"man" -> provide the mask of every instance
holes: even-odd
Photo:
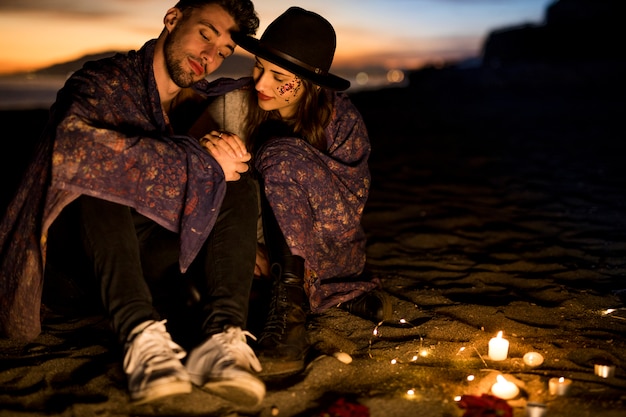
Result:
[[[70,230],[64,223],[77,225],[77,238],[89,264],[111,326],[124,349],[123,367],[127,375],[131,399],[141,404],[169,395],[191,392],[192,383],[241,404],[258,405],[265,395],[265,386],[254,374],[261,366],[246,340],[247,305],[253,276],[256,249],[257,193],[246,163],[251,157],[239,139],[224,132],[210,131],[198,140],[186,135],[195,101],[186,99],[191,88],[205,97],[222,94],[238,86],[237,81],[208,83],[205,79],[236,49],[231,33],[255,34],[259,21],[250,0],[181,0],[164,16],[164,28],[158,39],[149,40],[140,50],[89,63],[70,77],[59,93],[35,156],[0,226],[0,328],[5,336],[28,341],[40,334],[40,310],[44,271],[48,274],[59,253],[68,258],[79,257],[66,246]],[[189,331],[195,338],[188,340],[192,349],[183,366],[186,350],[173,340],[165,324],[176,320],[182,306],[189,308],[181,323],[198,324]],[[190,296],[180,301],[170,289]],[[157,310],[159,305],[168,306],[170,310]]]

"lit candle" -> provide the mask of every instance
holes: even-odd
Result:
[[[564,377],[558,378],[551,378],[549,381],[549,391],[551,395],[563,396],[567,395],[570,389],[572,384],[572,380]]]
[[[540,353],[536,352],[527,352],[523,357],[523,362],[527,365],[531,367],[535,367],[539,366],[543,363],[544,359],[542,355]]]
[[[498,361],[505,360],[508,354],[509,344],[508,340],[504,339],[502,336],[503,331],[499,331],[496,337],[492,338],[489,342],[489,346],[488,355],[490,359],[494,361]]]
[[[497,382],[492,385],[491,391],[495,396],[505,400],[511,399],[516,397],[519,393],[519,389],[516,384],[508,380],[501,375],[496,375]]]

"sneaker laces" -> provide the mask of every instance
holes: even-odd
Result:
[[[161,321],[154,321],[141,330],[132,333],[126,345],[127,349],[124,359],[124,371],[129,375],[133,373],[140,365],[144,367],[144,374],[149,375],[153,372],[173,367],[172,360],[179,361],[186,356],[185,350],[173,341],[170,336],[165,327],[166,320]],[[176,363],[174,365],[183,366]]]
[[[256,340],[256,337],[249,332],[238,327],[230,327],[223,332],[213,335],[212,338],[219,342],[226,353],[224,360],[228,362],[234,361],[234,365],[250,371],[260,372],[262,369],[261,365],[252,348],[248,345],[246,337]]]

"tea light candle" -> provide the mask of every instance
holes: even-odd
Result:
[[[547,410],[547,406],[545,404],[539,403],[535,403],[529,402],[526,406],[526,413],[527,417],[542,417],[546,414]]]
[[[527,366],[534,367],[540,366],[543,363],[544,359],[542,355],[540,353],[536,352],[527,352],[523,357],[523,361]]]
[[[615,370],[615,366],[611,365],[595,364],[594,367],[594,374],[603,378],[609,378],[614,376]]]
[[[503,332],[499,331],[496,337],[492,338],[489,342],[489,346],[488,353],[489,358],[494,361],[499,361],[504,360],[507,358],[509,346],[509,341],[502,337]]]
[[[563,396],[567,395],[570,389],[572,384],[572,380],[564,377],[558,378],[551,378],[549,381],[549,391],[551,395]]]
[[[508,381],[505,377],[498,374],[496,378],[497,382],[493,384],[491,390],[494,395],[502,399],[506,400],[514,398],[519,394],[519,389],[515,383]]]

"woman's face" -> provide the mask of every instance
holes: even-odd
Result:
[[[283,119],[291,118],[295,113],[299,102],[305,93],[303,84],[300,78],[296,75],[288,71],[261,58],[257,57],[253,71],[253,77],[255,81],[255,87],[257,92],[258,104],[260,108],[266,111],[277,110]]]

